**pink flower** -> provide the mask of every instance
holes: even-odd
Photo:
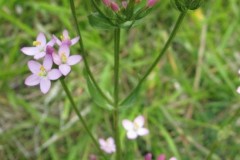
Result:
[[[100,148],[105,152],[109,154],[114,153],[116,150],[116,148],[114,140],[112,137],[110,137],[106,140],[102,139],[99,139]]]
[[[145,155],[145,159],[143,160],[152,160],[152,154],[151,153],[147,153],[149,154]]]
[[[152,7],[156,4],[157,0],[148,0],[147,3],[147,7]]]
[[[70,39],[69,35],[67,30],[65,29],[63,32],[63,33],[60,37],[61,40],[59,40],[54,34],[53,36],[53,40],[54,38],[56,42],[59,46],[63,45],[66,45],[71,46],[75,44],[79,41],[80,38],[78,37],[76,37],[72,39]]]
[[[166,156],[163,154],[162,154],[158,156],[157,159],[158,160],[165,160]]]
[[[53,53],[53,59],[54,63],[58,65],[59,67],[59,69],[64,76],[65,76],[69,74],[71,70],[71,66],[76,64],[82,60],[80,59],[82,59],[80,55],[74,55],[70,56],[70,51],[69,46],[65,45],[61,45],[59,49],[58,54]]]
[[[125,0],[126,1],[122,1],[122,5],[124,9],[126,9],[128,5],[128,2]]]
[[[60,78],[62,74],[61,73],[58,69],[51,69],[53,64],[52,58],[50,55],[46,55],[43,61],[43,65],[42,66],[39,62],[32,60],[31,59],[28,63],[28,66],[30,70],[32,73],[32,75],[28,76],[25,81],[25,84],[28,86],[35,86],[39,84],[40,84],[40,89],[42,93],[46,94],[49,90],[51,86],[51,80],[56,80]]]
[[[123,128],[124,127],[127,131],[127,137],[130,139],[135,139],[139,136],[143,136],[148,134],[149,132],[149,130],[145,128],[143,128],[144,124],[144,118],[141,114],[140,116],[136,117],[133,122],[130,121],[126,119],[122,121]]]
[[[46,42],[46,38],[44,34],[43,33],[39,33],[37,37],[36,41],[33,42],[33,46],[35,47],[24,47],[20,50],[25,54],[30,56],[34,56],[34,59],[38,59],[42,58],[46,55],[47,51],[47,46],[49,46],[53,47],[54,43],[55,45],[55,40],[53,39],[47,43]]]
[[[117,3],[113,2],[112,1],[110,5],[111,9],[115,12],[118,12],[120,9]]]
[[[102,0],[102,1],[108,8],[110,6],[111,2],[111,0]]]
[[[173,157],[172,157],[168,160],[177,160],[177,158]]]

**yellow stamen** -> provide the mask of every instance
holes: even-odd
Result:
[[[67,58],[64,52],[63,54],[62,52],[61,56],[61,60],[64,64],[65,63],[67,62]]]
[[[33,46],[37,46],[41,45],[41,42],[37,41],[34,41],[33,44]]]
[[[63,41],[64,40],[64,36],[62,35],[61,34],[60,39]]]
[[[43,76],[42,77],[47,75],[46,69],[42,66],[40,68],[40,72],[38,74],[39,76]]]

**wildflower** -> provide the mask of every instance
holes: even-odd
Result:
[[[127,8],[128,4],[128,2],[126,1],[122,1],[122,6],[125,10]]]
[[[111,9],[115,12],[118,12],[120,9],[117,3],[113,2],[112,1],[110,5]]]
[[[54,34],[53,36],[53,40],[54,38],[56,42],[59,46],[63,45],[66,45],[71,46],[75,44],[79,41],[80,37],[76,37],[72,39],[70,39],[69,35],[67,30],[65,29],[60,37],[60,39],[58,39]]]
[[[114,153],[116,150],[116,148],[114,140],[112,137],[110,137],[106,140],[102,139],[99,139],[100,148],[104,151],[109,154]]]
[[[24,47],[20,50],[25,54],[30,56],[34,56],[34,59],[38,59],[42,58],[46,55],[47,51],[47,46],[49,46],[53,47],[54,43],[55,45],[55,40],[53,39],[47,43],[46,42],[46,38],[44,34],[43,33],[39,33],[37,37],[36,41],[33,42],[33,46],[35,47]]]
[[[71,70],[71,66],[76,64],[82,60],[80,59],[82,59],[80,55],[74,55],[70,56],[70,51],[69,46],[65,45],[61,45],[59,49],[58,54],[53,53],[53,59],[54,63],[58,65],[59,67],[59,69],[64,76],[65,76],[69,74]]]
[[[147,153],[149,154],[145,155],[145,159],[143,160],[152,160],[152,154],[151,153]]]
[[[145,160],[152,160],[152,155],[153,154],[149,153],[145,155]],[[158,156],[157,159],[158,160],[165,160],[166,158],[167,157],[163,154],[162,154]],[[174,157],[172,157],[168,160],[178,160]]]
[[[108,8],[111,4],[111,0],[102,0],[102,1]]]
[[[157,159],[158,160],[165,160],[166,158],[167,157],[163,154],[162,154],[158,156]]]
[[[147,7],[149,7],[149,8],[154,6],[156,4],[157,0],[148,0],[147,3]]]
[[[25,84],[28,86],[35,86],[39,84],[40,84],[40,89],[42,93],[46,94],[49,90],[51,86],[51,80],[56,80],[60,78],[62,74],[61,73],[58,69],[52,69],[52,67],[53,63],[52,58],[50,55],[46,55],[43,61],[43,62],[42,66],[39,62],[32,60],[31,59],[28,63],[28,67],[32,73],[32,75],[28,76],[25,81]]]
[[[141,114],[140,116],[136,117],[133,122],[130,121],[125,119],[125,120],[122,121],[123,128],[124,127],[127,131],[127,137],[130,139],[135,139],[139,136],[143,136],[148,134],[149,132],[149,130],[145,128],[143,128],[144,122],[144,118]]]

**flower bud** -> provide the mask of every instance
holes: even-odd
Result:
[[[147,3],[147,7],[152,7],[156,4],[157,0],[148,0]]]
[[[106,6],[110,6],[111,2],[111,0],[102,0],[102,1],[105,5]]]
[[[111,9],[116,12],[118,12],[120,9],[117,3],[113,2],[111,2]]]
[[[171,0],[172,4],[180,11],[183,12],[189,9],[190,10],[194,10],[200,7],[203,1],[204,0]]]
[[[126,1],[122,1],[122,5],[124,9],[126,9],[128,5],[128,2]]]

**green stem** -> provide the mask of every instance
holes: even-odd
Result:
[[[119,99],[119,57],[120,39],[120,28],[118,28],[114,30],[114,106],[115,108],[113,116],[114,118],[114,130],[115,134],[116,150],[117,150],[116,155],[116,160],[121,160],[121,148],[120,139],[118,123],[119,119],[119,113],[118,109]]]
[[[74,1],[72,0],[70,0],[70,4],[72,13],[74,19],[75,25],[78,35],[80,38],[79,43],[82,53],[82,55],[83,59],[87,74],[88,74],[94,85],[98,91],[102,96],[103,98],[107,100],[109,104],[113,104],[113,103],[104,93],[98,85],[92,73],[88,64],[88,62],[86,56],[85,49],[84,51],[83,39],[81,35],[81,33],[77,20],[75,8]]]
[[[103,156],[105,160],[107,158],[104,155],[103,151],[101,150],[97,141],[92,134],[86,123],[81,114],[77,108],[77,107],[68,88],[64,80],[65,79],[60,79],[61,84],[69,100],[77,115],[84,128],[92,140],[99,152],[102,156],[102,158]]]
[[[181,14],[180,14],[176,23],[173,30],[170,35],[170,36],[161,52],[160,52],[158,56],[152,64],[144,75],[141,79],[137,85],[127,97],[127,98],[124,99],[121,103],[121,104],[136,92],[136,91],[142,84],[148,76],[156,66],[157,65],[159,61],[163,56],[166,52],[171,43],[175,36],[185,16],[187,12],[181,12]]]

